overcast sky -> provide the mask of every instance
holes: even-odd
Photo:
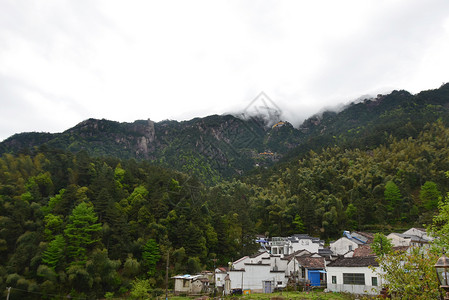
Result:
[[[413,93],[438,87],[449,79],[449,0],[409,0],[299,1],[277,0],[184,1],[43,0],[0,0],[0,141],[16,133],[32,131],[61,132],[88,118],[105,118],[110,120],[132,122],[138,119],[162,120],[167,119],[185,120],[190,118],[242,110],[263,90],[282,111],[283,117],[296,125],[323,108],[349,102],[363,95],[383,93],[396,89],[404,89]]]

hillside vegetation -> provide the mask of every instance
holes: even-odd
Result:
[[[4,151],[0,159],[0,289],[13,286],[12,295],[18,298],[38,299],[69,295],[101,298],[107,293],[122,295],[133,288],[135,281],[146,278],[156,294],[164,285],[166,257],[169,252],[169,275],[194,273],[213,266],[212,258],[218,258],[217,265],[222,265],[255,251],[254,235],[282,236],[304,232],[329,241],[341,235],[342,230],[361,230],[385,233],[413,226],[428,224],[436,211],[439,199],[449,191],[446,173],[449,169],[449,129],[443,117],[447,113],[446,102],[440,104],[421,103],[417,111],[404,109],[407,103],[399,101],[396,106],[388,106],[392,114],[381,122],[369,117],[360,117],[356,123],[365,123],[358,133],[348,126],[332,132],[330,123],[342,122],[337,113],[332,122],[324,116],[304,134],[299,150],[288,159],[269,168],[260,167],[246,175],[225,180],[221,170],[212,168],[202,173],[204,154],[166,147],[164,151],[174,151],[165,158],[179,156],[179,165],[173,164],[178,170],[167,168],[171,163],[163,160],[165,155],[151,161],[94,154],[82,149],[74,153],[51,144],[54,135],[40,134],[19,135],[6,140],[2,145]],[[262,140],[279,142],[282,136],[297,131],[288,125],[266,130]],[[402,94],[415,100],[426,95],[432,99],[447,99],[447,86],[415,96]],[[221,117],[213,116],[216,124],[203,132],[211,132],[220,126]],[[202,120],[195,120],[190,130],[196,132]],[[381,138],[372,143],[366,143],[370,134]],[[368,102],[347,107],[367,109]],[[218,176],[212,181],[205,180],[209,171]],[[42,139],[48,142],[33,146],[34,141]],[[233,150],[248,147],[243,138],[241,145]],[[86,137],[86,147],[94,148]],[[224,141],[221,150],[231,145]],[[325,130],[318,127],[327,122]],[[208,163],[216,161],[213,154]],[[231,116],[228,121],[239,122]],[[368,138],[356,140],[359,135]],[[250,165],[258,161],[251,158]]]

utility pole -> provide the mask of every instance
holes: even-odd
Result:
[[[11,289],[11,287],[8,287],[7,289],[8,291],[6,300],[9,300],[10,293]]]
[[[169,263],[169,255],[170,249],[168,249],[167,253],[166,268],[165,285],[165,300],[168,300],[168,279]]]

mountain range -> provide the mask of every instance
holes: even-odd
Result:
[[[224,179],[243,174],[255,168],[265,167],[282,160],[287,160],[312,150],[317,151],[322,148],[334,145],[350,148],[372,148],[386,142],[391,136],[399,138],[416,137],[425,124],[441,119],[445,124],[449,117],[449,84],[444,84],[438,89],[426,91],[413,95],[406,91],[394,91],[389,94],[352,102],[340,111],[325,111],[308,118],[297,128],[281,118],[281,114],[274,114],[278,119],[274,120],[262,115],[245,116],[229,115],[213,115],[181,122],[169,120],[158,122],[147,120],[138,120],[132,123],[123,123],[102,119],[88,119],[61,133],[47,133],[33,132],[16,134],[0,143],[0,153],[25,153],[39,147],[62,149],[73,152],[84,150],[91,156],[110,156],[126,159],[148,160],[154,163],[195,175],[205,183],[212,184]]]

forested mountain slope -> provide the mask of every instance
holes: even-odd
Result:
[[[326,111],[305,120],[299,128],[294,128],[289,122],[280,122],[278,126],[268,126],[269,122],[262,117],[243,118],[230,115],[215,115],[181,122],[175,121],[154,122],[150,120],[140,120],[133,123],[122,123],[106,120],[89,119],[62,133],[55,134],[45,133],[25,133],[17,134],[0,143],[0,153],[26,153],[35,147],[45,146],[75,153],[81,150],[86,150],[90,156],[106,156],[124,159],[132,158],[151,161],[161,165],[194,175],[208,185],[215,184],[221,180],[244,174],[258,166],[269,166],[281,159],[287,160],[306,153],[310,150],[318,151],[322,148],[337,145],[347,148],[371,149],[385,143],[391,135],[397,138],[416,137],[427,123],[441,119],[447,126],[449,118],[449,84],[445,84],[438,89],[423,92],[413,95],[405,91],[394,91],[387,95],[379,95],[375,98],[351,103],[339,112]]]
[[[181,122],[173,121],[154,122],[150,120],[131,123],[122,123],[106,120],[89,119],[62,133],[57,134],[41,133],[23,133],[12,136],[0,144],[0,153],[25,153],[34,147],[44,146],[53,149],[60,149],[75,153],[81,150],[86,150],[91,156],[106,156],[124,159],[132,158],[148,160],[161,165],[196,175],[203,181],[210,184],[215,183],[222,179],[241,174],[251,169],[256,165],[269,165],[276,161],[284,154],[298,145],[300,132],[287,122],[275,127],[268,126],[265,119],[258,117],[254,117],[243,119],[230,115],[215,115]]]
[[[324,149],[319,153],[313,151],[264,178],[259,174],[240,180],[224,181],[209,188],[188,175],[155,166],[143,161],[95,158],[82,151],[76,154],[52,150],[36,150],[26,155],[3,154],[0,160],[0,290],[12,285],[15,298],[41,299],[47,295],[63,295],[101,297],[107,292],[120,294],[132,289],[133,278],[150,278],[151,285],[155,288],[163,286],[166,253],[170,252],[170,275],[195,272],[211,266],[213,257],[221,265],[257,250],[253,243],[255,233],[279,236],[304,232],[327,239],[338,237],[343,229],[356,230],[387,231],[428,222],[435,211],[440,197],[448,191],[448,180],[445,175],[449,167],[449,130],[442,122],[427,125],[417,137],[398,140],[392,137],[385,145],[369,150],[347,149],[337,146]]]
[[[320,148],[334,145],[338,145],[348,148],[360,148],[367,149],[376,147],[386,142],[391,135],[398,138],[416,137],[427,123],[432,123],[441,118],[445,125],[449,124],[449,82],[434,90],[424,91],[414,95],[402,90],[393,92],[387,95],[379,95],[375,98],[371,98],[349,104],[342,110],[338,112],[332,111],[325,111],[304,121],[300,127],[301,133],[301,145],[289,154],[288,159],[309,150],[319,151]]]
[[[303,232],[329,240],[340,236],[342,230],[391,231],[429,223],[441,197],[449,191],[449,130],[447,120],[448,84],[439,89],[414,95],[399,92],[354,104],[337,114],[326,114],[298,131],[289,124],[272,128],[255,119],[245,121],[232,116],[215,116],[183,122],[168,121],[154,124],[144,121],[126,124],[102,120],[88,120],[61,134],[32,133],[16,135],[3,142],[0,160],[0,288],[13,287],[13,296],[22,299],[41,299],[68,295],[93,298],[103,297],[107,291],[120,296],[133,289],[134,280],[147,278],[153,289],[163,287],[166,254],[170,253],[169,275],[196,272],[204,268],[211,268],[213,257],[221,265],[255,251],[254,235],[284,236]],[[229,180],[223,180],[227,171],[246,170],[243,163],[266,165],[268,149],[275,152],[292,147],[296,142],[300,144],[287,160],[270,168],[258,168],[258,172]],[[146,155],[154,155],[135,160],[136,149],[143,149]],[[139,144],[143,137],[153,141]],[[212,167],[216,162],[228,168]]]

